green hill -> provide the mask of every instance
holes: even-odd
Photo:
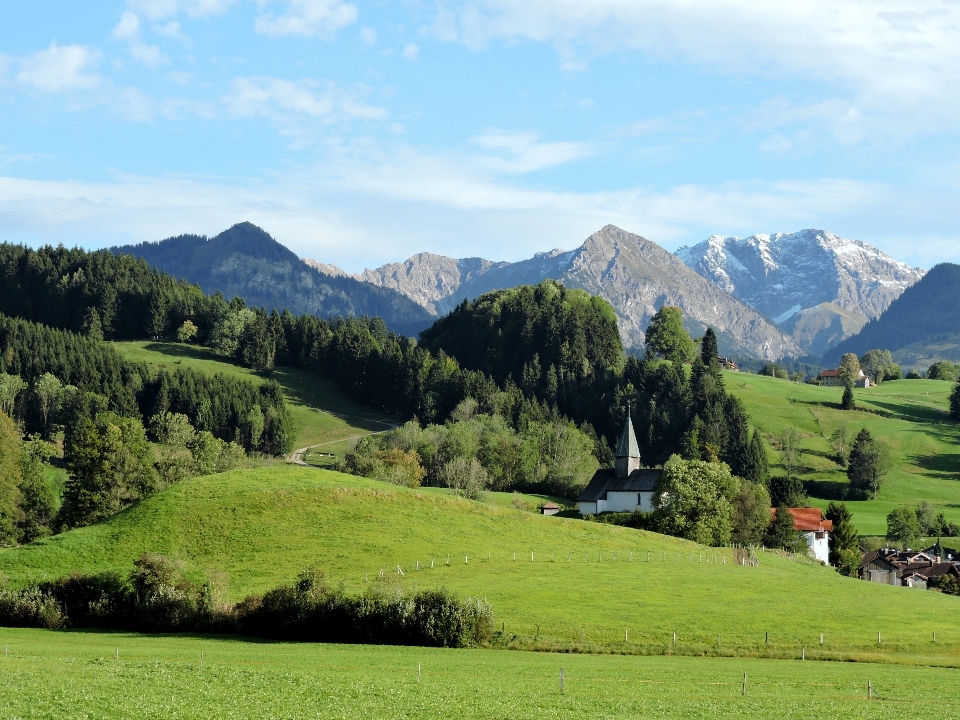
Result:
[[[801,460],[798,476],[806,482],[812,503],[824,507],[833,499],[841,499],[848,484],[845,469],[833,460],[829,437],[841,423],[846,423],[852,435],[864,427],[890,448],[893,466],[876,500],[847,502],[854,514],[854,521],[862,535],[884,535],[886,531],[886,514],[899,505],[914,507],[922,499],[928,500],[951,520],[960,524],[960,426],[948,417],[948,399],[954,384],[943,381],[913,380],[890,381],[867,389],[854,390],[858,411],[841,411],[840,404],[842,389],[793,383],[764,376],[729,372],[724,375],[727,389],[745,402],[752,423],[773,441],[788,427],[796,427],[800,433]],[[783,467],[776,465],[778,454],[774,451],[770,455],[772,472],[783,474]]]
[[[303,567],[318,566],[349,591],[358,592],[375,582],[395,583],[411,588],[445,586],[458,593],[487,597],[508,636],[519,635],[517,643],[548,648],[566,645],[601,643],[628,651],[700,653],[739,652],[793,655],[804,646],[810,658],[819,655],[870,657],[878,653],[940,656],[944,662],[960,661],[960,600],[939,594],[873,584],[842,577],[814,563],[761,552],[758,567],[738,565],[731,550],[700,547],[671,537],[573,519],[551,517],[460,499],[441,492],[406,489],[327,471],[296,467],[273,467],[187,480],[101,523],[0,553],[0,569],[15,585],[60,576],[73,571],[128,570],[133,559],[148,550],[180,561],[190,576],[210,579],[230,601],[292,580]],[[678,634],[678,646],[671,645],[673,631]],[[929,643],[936,630],[939,644]],[[773,645],[763,644],[768,631]],[[877,632],[885,639],[877,648]],[[621,644],[629,630],[629,645]]]

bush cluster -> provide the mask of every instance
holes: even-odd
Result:
[[[444,589],[427,590],[408,595],[397,589],[383,589],[376,586],[361,596],[349,596],[341,589],[330,587],[321,571],[307,570],[291,585],[278,587],[262,596],[251,596],[236,605],[217,602],[211,585],[192,583],[168,558],[147,553],[139,558],[127,578],[115,573],[74,575],[20,590],[0,590],[0,626],[53,628],[101,628],[148,632],[230,632],[275,639],[321,642],[463,647],[487,644],[493,636],[493,613],[487,601],[474,598],[459,600]]]

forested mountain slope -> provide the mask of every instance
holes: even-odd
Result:
[[[867,243],[846,239],[823,230],[809,229],[792,233],[760,234],[745,238],[716,235],[692,247],[681,247],[676,253],[689,267],[773,320],[798,343],[806,354],[820,354],[840,341],[856,333],[869,320],[877,318],[904,290],[922,277],[925,271],[897,261]]]
[[[157,242],[111,248],[111,252],[130,254],[143,258],[152,266],[199,285],[207,293],[221,292],[228,300],[238,295],[250,305],[326,317],[339,316],[380,316],[390,329],[405,335],[414,335],[431,323],[430,313],[397,292],[344,275],[332,275],[305,264],[293,253],[255,225],[244,221],[210,239],[194,235],[184,235]]]
[[[824,358],[833,365],[845,353],[852,352],[860,355],[873,348],[889,349],[894,353],[895,359],[911,364],[911,358],[925,353],[925,346],[938,346],[936,359],[960,360],[960,265],[945,263],[933,267],[924,277],[895,300],[879,318],[870,322],[856,335],[839,344]]]

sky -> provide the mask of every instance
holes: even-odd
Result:
[[[0,5],[0,240],[97,248],[191,233],[212,236],[240,221],[252,221],[300,255],[357,271],[424,252],[515,261],[552,248],[572,249],[609,222],[673,250],[717,234],[742,236],[816,228],[873,244],[898,259],[924,268],[960,257],[960,3],[921,0],[796,0],[790,4],[742,0],[403,0],[388,3],[331,0],[34,0]]]

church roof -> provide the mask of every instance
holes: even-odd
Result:
[[[577,498],[577,502],[593,502],[605,498],[607,492],[653,492],[662,473],[660,469],[635,469],[627,478],[617,478],[614,469],[598,469],[592,479]]]
[[[640,454],[630,414],[628,409],[628,416],[622,433],[615,452],[615,457],[624,457],[639,458]]]

